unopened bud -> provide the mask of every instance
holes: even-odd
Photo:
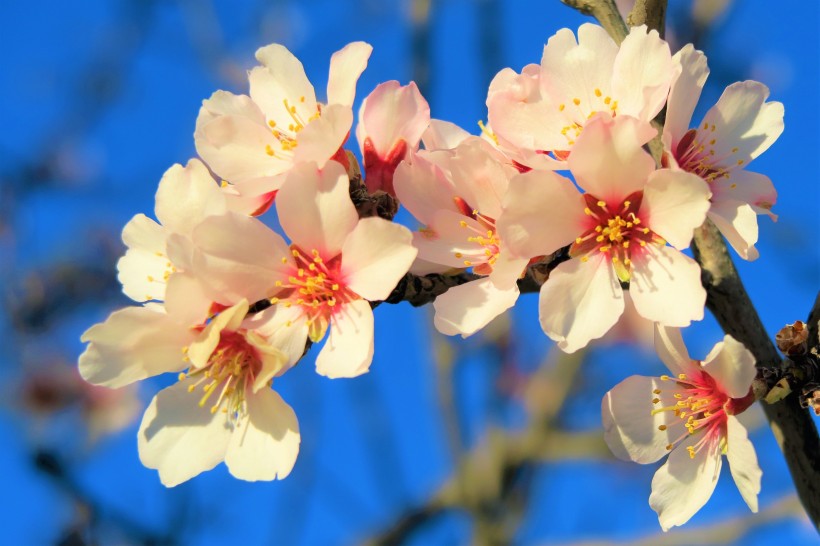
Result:
[[[783,327],[776,335],[776,343],[781,352],[788,356],[792,356],[806,354],[808,345],[807,346],[808,332],[806,326],[803,322],[798,320],[794,323]]]

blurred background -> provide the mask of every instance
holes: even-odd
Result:
[[[223,466],[170,490],[138,462],[135,432],[149,398],[175,379],[161,377],[121,391],[91,388],[75,372],[82,331],[130,301],[120,292],[114,263],[124,250],[118,234],[134,213],[152,214],[155,188],[164,170],[195,155],[192,134],[200,102],[218,89],[247,93],[246,71],[255,64],[254,50],[271,42],[283,43],[301,59],[320,96],[326,85],[329,55],[352,40],[365,40],[376,48],[358,87],[357,105],[382,80],[417,81],[433,113],[477,133],[489,81],[498,70],[540,61],[543,44],[559,27],[577,28],[585,19],[556,0],[233,0],[45,0],[41,2],[0,2],[0,326],[0,436],[0,465],[7,480],[0,492],[3,544],[349,544],[372,541],[412,544],[592,544],[817,543],[817,535],[797,502],[789,472],[758,407],[744,414],[764,472],[759,514],[749,514],[726,468],[710,503],[684,527],[663,535],[647,502],[654,465],[643,466],[616,461],[601,440],[600,399],[605,392],[629,374],[661,374],[661,365],[647,345],[652,333],[628,319],[605,340],[572,357],[556,352],[537,324],[537,295],[523,296],[514,310],[468,340],[443,338],[432,329],[431,309],[383,305],[376,310],[376,354],[370,373],[358,379],[331,381],[313,373],[314,351],[277,383],[277,389],[298,414],[302,436],[301,453],[292,474],[281,482],[251,484],[232,479]],[[820,283],[820,108],[820,2],[671,0],[668,35],[673,51],[690,40],[707,54],[712,72],[695,119],[714,103],[726,85],[745,78],[763,81],[786,107],[786,132],[751,168],[771,176],[779,191],[777,224],[760,216],[760,260],[737,265],[770,335],[787,323],[806,319]],[[694,358],[702,357],[723,334],[709,316],[684,333]]]

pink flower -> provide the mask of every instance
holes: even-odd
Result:
[[[727,456],[732,476],[744,500],[753,512],[757,512],[761,473],[753,445],[748,439],[747,432],[736,416],[746,410],[754,401],[750,386],[756,375],[755,358],[741,343],[726,335],[723,341],[718,343],[703,361],[694,361],[689,356],[678,329],[657,326],[655,332],[656,351],[673,375],[657,377],[630,376],[606,394],[602,402],[602,415],[606,443],[617,457],[643,464],[653,463],[669,453],[667,461],[654,475],[649,503],[658,514],[660,524],[665,531],[688,521],[710,498],[719,477],[723,453]]]
[[[349,181],[344,168],[336,162],[329,162],[321,171],[312,163],[296,165],[275,200],[281,226],[292,242],[288,248],[280,238],[262,226],[234,216],[213,217],[203,222],[194,235],[198,251],[196,262],[211,272],[211,279],[232,278],[238,270],[252,272],[260,267],[269,271],[268,276],[273,285],[268,295],[273,306],[257,315],[259,332],[280,335],[288,339],[278,344],[293,363],[302,356],[307,339],[319,343],[330,329],[329,338],[317,357],[317,372],[332,378],[357,376],[368,371],[373,355],[373,315],[370,302],[385,299],[408,269],[417,253],[411,242],[411,234],[407,228],[376,217],[360,219],[349,196]],[[279,239],[276,252],[260,253],[257,241],[269,237]],[[236,246],[237,239],[244,245]]]
[[[509,180],[518,172],[502,155],[485,141],[476,137],[467,137],[453,149],[418,153],[411,164],[405,162],[397,169],[395,179],[396,193],[402,204],[425,226],[414,235],[414,243],[419,250],[420,263],[414,269],[426,272],[470,268],[475,273],[486,277],[450,289],[435,300],[435,324],[438,330],[448,335],[471,335],[514,304],[519,294],[516,284],[529,260],[512,256],[497,233],[496,222],[501,213],[502,200],[507,191]]]
[[[738,82],[727,87],[717,102],[694,129],[689,129],[692,115],[709,72],[704,54],[689,44],[674,56],[677,72],[670,92],[663,138],[666,151],[664,158],[665,163],[697,175],[709,183],[712,192],[711,205],[708,215],[742,259],[755,260],[759,254],[754,246],[758,238],[757,214],[767,214],[775,221],[776,217],[770,210],[775,202],[777,195],[770,179],[764,175],[746,171],[745,167],[774,143],[783,131],[784,108],[780,102],[766,102],[770,92],[766,86],[754,81]]]
[[[648,32],[645,26],[634,27],[618,47],[600,26],[585,23],[578,29],[578,41],[570,29],[562,29],[550,38],[544,50],[540,66],[528,65],[519,75],[510,69],[502,70],[491,84],[487,100],[489,122],[499,137],[526,152],[534,158],[551,152],[556,159],[565,160],[592,115],[630,116],[649,123],[664,106],[673,74],[673,67],[669,47],[654,30]],[[532,168],[544,168],[533,163]]]
[[[197,151],[214,172],[232,184],[243,210],[249,213],[260,214],[268,208],[288,171],[297,163],[314,162],[321,166],[338,154],[341,161],[346,161],[340,150],[347,138],[353,122],[352,108],[356,83],[366,66],[373,47],[363,42],[353,42],[331,57],[326,106],[318,102],[313,87],[306,77],[302,64],[283,46],[275,43],[259,49],[255,56],[262,64],[249,72],[250,96],[218,91],[204,102],[199,114],[194,135]]]
[[[567,162],[578,183],[587,193],[580,193],[570,181],[554,173],[534,171],[519,175],[511,180],[498,230],[502,238],[515,255],[526,258],[549,254],[569,244],[572,259],[557,266],[542,287],[540,297],[540,321],[545,333],[565,351],[573,352],[605,334],[618,320],[625,308],[621,283],[628,283],[631,297],[639,314],[645,318],[669,326],[683,326],[702,318],[706,295],[700,283],[700,269],[696,262],[679,251],[689,245],[695,228],[704,222],[710,193],[706,184],[696,176],[681,171],[655,170],[654,161],[640,146],[653,137],[654,129],[634,118],[601,115],[589,121]]]
[[[427,101],[423,98],[414,82],[402,87],[397,81],[389,81],[381,84],[362,102],[356,134],[361,149],[366,176],[365,181],[369,192],[373,193],[379,190],[395,195],[393,188],[393,174],[399,163],[411,153],[416,151],[422,135],[430,123],[430,110]]]

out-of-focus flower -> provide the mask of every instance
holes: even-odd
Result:
[[[689,130],[691,118],[709,73],[705,55],[690,44],[679,51],[674,58],[677,73],[670,92],[663,135],[665,164],[696,174],[709,184],[712,194],[708,216],[742,258],[753,261],[760,255],[754,246],[758,238],[757,214],[768,214],[774,221],[777,217],[771,213],[777,194],[769,178],[761,174],[746,171],[745,167],[774,143],[783,130],[784,107],[780,102],[765,102],[769,95],[768,87],[758,82],[748,81],[735,83],[726,88],[716,104],[707,112],[698,127]]]
[[[550,153],[558,160],[566,159],[590,118],[601,113],[611,116],[630,116],[648,123],[664,107],[674,71],[669,47],[654,30],[648,32],[645,26],[634,27],[619,47],[600,26],[585,23],[578,30],[578,41],[570,29],[562,29],[550,38],[544,50],[540,66],[528,65],[519,75],[511,69],[502,70],[491,84],[487,100],[489,122],[497,136],[535,157]],[[544,168],[543,164],[531,164],[532,168]]]
[[[710,193],[705,182],[690,173],[666,169],[656,170],[653,159],[640,147],[655,134],[654,129],[634,118],[603,115],[590,120],[567,162],[578,183],[587,192],[582,195],[570,181],[554,173],[535,171],[519,175],[512,180],[498,228],[502,238],[515,255],[527,258],[549,254],[570,243],[570,260],[557,266],[542,287],[540,295],[540,321],[543,329],[564,351],[573,352],[607,332],[619,320],[624,308],[622,283],[629,283],[630,294],[639,314],[645,318],[669,326],[684,326],[702,318],[706,294],[700,282],[700,267],[679,251],[689,245],[695,228],[704,222]]]
[[[369,193],[373,193],[380,190],[395,196],[393,186],[393,176],[398,164],[416,150],[422,135],[430,123],[430,107],[413,82],[406,86],[402,86],[396,81],[388,81],[377,86],[373,92],[365,98],[359,111],[359,121],[355,133],[361,149],[365,171],[365,182]]]
[[[198,117],[194,137],[198,153],[214,172],[232,185],[239,203],[235,206],[248,213],[259,214],[267,210],[284,180],[284,176],[294,165],[304,162],[314,162],[321,166],[334,157],[346,165],[346,157],[341,149],[349,134],[353,120],[352,106],[357,82],[367,63],[373,47],[363,42],[353,42],[331,56],[326,105],[318,102],[315,91],[298,59],[282,45],[272,44],[257,50],[256,57],[261,64],[249,72],[250,96],[218,91],[204,101]]]
[[[602,400],[602,416],[606,443],[617,457],[644,464],[655,462],[669,453],[669,457],[654,475],[649,503],[658,515],[663,530],[686,523],[710,498],[719,477],[723,453],[727,456],[732,476],[744,500],[753,512],[757,512],[761,475],[753,445],[748,438],[747,432],[736,416],[746,410],[754,401],[751,385],[756,373],[754,357],[743,345],[728,335],[716,345],[703,361],[694,361],[689,356],[678,329],[657,326],[655,334],[656,351],[673,375],[657,377],[632,376],[617,385]]]
[[[290,340],[281,344],[292,363],[301,357],[307,339],[318,343],[330,329],[329,338],[317,357],[317,372],[332,378],[357,376],[368,371],[373,355],[373,315],[370,302],[385,299],[408,269],[417,253],[411,242],[412,236],[407,228],[376,217],[360,219],[349,195],[349,181],[344,168],[336,162],[328,162],[322,170],[312,163],[295,166],[276,198],[276,208],[282,228],[292,241],[289,250],[272,252],[269,256],[278,266],[268,277],[275,285],[270,292],[271,307],[257,315],[259,332],[281,333]],[[210,217],[200,225],[194,236],[201,263],[216,277],[247,268],[255,268],[260,259],[257,239],[277,235],[260,233],[263,228],[245,221],[239,225],[232,216]],[[243,249],[237,249],[236,239],[244,241]]]

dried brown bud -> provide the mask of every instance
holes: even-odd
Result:
[[[784,327],[776,334],[776,342],[779,349],[788,356],[802,355],[807,353],[807,347],[808,331],[805,324],[801,321],[797,321]]]

